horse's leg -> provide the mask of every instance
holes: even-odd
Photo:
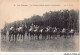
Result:
[[[39,39],[38,38],[38,35],[36,33],[35,35],[35,40]]]
[[[42,34],[42,41],[44,38],[44,34]]]
[[[30,32],[28,38],[29,36],[29,41],[31,39],[30,34]]]
[[[32,35],[30,33],[30,40],[32,40]]]
[[[24,42],[25,35],[23,33],[23,40]]]
[[[43,39],[43,33],[42,35],[42,41]]]
[[[15,43],[17,40],[17,35],[15,33]]]
[[[9,42],[11,38],[11,35],[9,35]]]
[[[70,36],[71,39],[71,33],[69,34]]]
[[[6,33],[5,35],[5,41],[6,39]]]
[[[61,38],[63,35],[63,33],[61,33]]]
[[[57,34],[55,32],[55,36],[57,40]]]
[[[50,41],[51,39],[51,33],[50,35]]]
[[[53,40],[53,34],[51,32],[51,37]]]
[[[44,35],[42,35],[42,40],[44,40]]]
[[[64,38],[66,38],[66,34],[64,34]]]
[[[44,41],[46,39],[46,35],[44,35]]]
[[[6,39],[6,34],[5,36],[5,41]]]
[[[61,33],[59,33],[60,38],[61,37]]]
[[[20,36],[20,35],[19,33],[18,36],[18,40]]]
[[[37,39],[39,40],[39,35],[37,35]]]
[[[45,40],[46,35],[44,34],[43,40],[44,39]]]
[[[22,38],[22,33],[21,35],[21,40]]]
[[[47,38],[47,33],[46,35],[46,40]]]
[[[49,41],[49,34],[47,34],[48,39]]]
[[[2,40],[4,40],[4,33],[2,36]]]
[[[55,36],[57,40],[57,33],[55,33]]]
[[[14,34],[12,36],[14,41]]]
[[[49,33],[49,39],[51,39],[51,35]]]
[[[15,39],[15,34],[13,34],[12,36],[13,38],[13,42]]]
[[[55,34],[53,32],[53,40],[55,38]]]
[[[35,40],[36,36],[35,32],[34,34],[33,32],[33,40]]]
[[[64,33],[64,37],[67,38],[67,33]]]
[[[35,32],[34,34],[33,32],[33,40],[35,40],[36,36]]]
[[[35,39],[39,40],[39,34],[36,33],[35,35]]]
[[[44,40],[44,35],[42,35],[42,40]]]
[[[66,34],[65,37],[66,38],[67,38]]]
[[[54,34],[52,34],[52,39],[54,39]]]
[[[27,37],[29,41],[29,36],[27,31]]]
[[[52,38],[52,32],[51,34],[51,40]]]
[[[37,40],[38,40],[38,34],[35,34],[34,39]]]
[[[45,38],[45,34],[43,37],[43,41]]]
[[[25,33],[23,33],[23,42],[25,38]]]
[[[32,40],[34,40],[34,36],[35,37],[33,33]]]
[[[55,37],[55,32],[54,34],[54,39]]]
[[[30,40],[32,40],[32,35],[30,33]]]
[[[74,33],[72,33],[72,37],[74,37]]]
[[[3,36],[1,33],[1,41]]]

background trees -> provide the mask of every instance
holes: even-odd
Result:
[[[20,25],[25,24],[25,25],[30,26],[32,23],[36,25],[39,25],[39,26],[51,26],[51,27],[57,27],[57,28],[67,28],[67,29],[70,29],[72,28],[76,30],[79,31],[79,11],[78,10],[59,10],[59,11],[50,11],[43,14],[43,16],[39,16],[39,15],[33,15],[33,16],[31,16],[30,18],[26,18],[24,20],[18,20],[19,21],[13,22],[13,23],[10,23],[7,26],[10,27],[16,24],[17,26],[20,26]],[[16,23],[17,23],[17,24]]]

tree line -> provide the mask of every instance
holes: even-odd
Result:
[[[3,27],[4,31],[7,27],[9,29],[11,26],[16,25],[17,27],[23,24],[24,26],[24,24],[28,26],[29,26],[33,23],[35,25],[43,26],[44,27],[48,26],[60,28],[60,29],[64,28],[71,29],[72,28],[78,31],[79,31],[79,11],[77,10],[60,10],[58,11],[50,11],[45,13],[41,16],[37,15],[34,15],[29,18],[25,18],[24,20],[18,20],[14,22],[6,24],[4,28]]]

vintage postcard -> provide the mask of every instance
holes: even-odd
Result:
[[[0,28],[1,32],[0,33],[1,33],[0,38],[0,51],[3,52],[79,52],[79,0],[0,0]]]

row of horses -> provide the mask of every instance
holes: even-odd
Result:
[[[25,26],[21,26],[17,28],[13,27],[10,27],[9,31],[7,32],[9,32],[8,37],[9,35],[9,42],[13,37],[14,42],[15,41],[21,37],[21,39],[23,39],[24,40],[26,36],[25,37],[26,32],[27,34],[28,39],[32,40],[37,39],[38,41],[41,37],[44,41],[44,39],[49,39],[54,38],[58,36],[62,37],[63,35],[65,39],[66,38],[68,37],[66,36],[71,36],[69,37],[74,36],[75,31],[73,30],[75,29],[64,29],[66,28],[61,29],[54,27],[53,28],[49,26],[45,27],[43,27],[31,25],[29,28]],[[6,36],[6,32],[2,32],[0,33]],[[5,38],[6,40],[6,37]]]

